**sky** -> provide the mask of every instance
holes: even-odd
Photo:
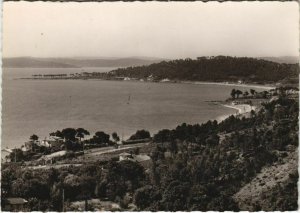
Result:
[[[212,2],[208,3],[198,2],[139,2],[69,3],[32,2],[3,2],[3,57],[20,57],[24,56],[39,57],[125,57],[142,56],[175,59],[176,58],[194,58],[200,56],[224,55],[256,57],[263,56],[297,56],[299,51],[299,10],[297,2],[230,2],[224,3]]]

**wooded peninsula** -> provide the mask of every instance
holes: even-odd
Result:
[[[209,82],[237,83],[242,84],[270,84],[293,85],[297,85],[299,70],[298,64],[290,64],[273,62],[261,59],[242,57],[218,56],[213,57],[199,57],[196,59],[185,59],[157,62],[149,65],[135,66],[131,66],[124,68],[120,68],[106,72],[86,72],[83,67],[81,73],[63,74],[36,74],[27,79],[86,79],[121,80],[159,82],[180,82],[189,81],[194,82],[198,81]]]

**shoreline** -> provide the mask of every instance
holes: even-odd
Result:
[[[251,88],[264,89],[268,89],[268,90],[276,88],[276,86],[275,85],[271,85],[265,84],[267,85],[251,84],[244,84],[232,83],[218,82],[214,82],[206,81],[208,82],[202,81],[182,81],[178,83],[182,83],[188,84],[205,85],[212,85],[229,86],[244,87]]]
[[[238,116],[246,114],[250,112],[252,111],[250,110],[255,110],[256,108],[257,107],[253,106],[252,107],[248,104],[230,105],[229,103],[227,104],[223,103],[219,103],[217,104],[227,108],[235,109],[236,111],[235,113],[231,113],[222,115],[217,117],[216,118],[207,120],[206,122],[207,122],[210,120],[212,121],[215,120],[219,123],[223,121],[232,115],[234,116]],[[6,148],[2,148],[1,150],[1,154],[4,152],[8,152],[6,153],[12,152],[13,147],[8,147]],[[206,123],[205,122],[201,122],[204,123]],[[199,124],[201,123],[200,121]]]
[[[150,83],[173,83],[175,84],[180,83],[185,84],[204,85],[212,85],[227,86],[244,87],[248,88],[267,89],[265,90],[275,89],[276,87],[275,85],[269,84],[243,84],[235,83],[223,82],[203,81],[174,81],[170,80],[169,82],[153,81],[149,81],[129,80],[121,80],[113,79],[93,78],[83,78],[85,77],[77,78],[66,77],[64,78],[32,78],[28,77],[30,78],[15,78],[12,80],[94,80],[119,81],[134,82],[138,82],[145,83],[143,82]]]
[[[253,110],[256,110],[256,106],[251,106],[248,104],[231,105],[227,104],[220,104],[221,106],[233,109],[234,109],[237,111],[233,114],[227,114],[217,117],[217,119],[216,119],[219,123],[223,121],[232,115],[235,116],[245,115],[245,114],[249,113]]]
[[[234,116],[238,116],[243,115],[249,113],[252,109],[254,110],[257,108],[253,105],[251,110],[251,106],[246,104],[232,105],[227,102],[223,101],[218,103],[218,104],[223,106],[224,107],[230,108],[236,110],[235,112],[229,113],[224,114],[208,120],[204,122],[197,122],[200,123],[204,123],[210,120],[215,120],[219,123],[223,121],[232,115]],[[222,82],[204,82],[194,81],[168,82],[154,82],[148,81],[144,82],[138,81],[124,81],[127,82],[148,83],[170,83],[174,84],[179,83],[187,84],[200,85],[206,85],[227,86],[235,86],[246,87],[255,88],[268,89],[273,88],[266,85],[260,85],[242,84],[238,84]],[[101,80],[108,81],[120,81],[118,80],[97,79],[30,79],[33,80],[98,80],[103,81]],[[168,128],[172,130],[172,127]],[[20,80],[26,80],[24,79],[20,78],[22,79]],[[13,149],[13,147],[10,148]],[[214,101],[209,101],[212,102]],[[180,124],[175,124],[178,125]]]

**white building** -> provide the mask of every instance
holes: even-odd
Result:
[[[169,82],[171,81],[167,78],[163,79],[162,78],[161,82]]]

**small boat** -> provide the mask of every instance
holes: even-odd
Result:
[[[129,104],[131,96],[129,95],[127,104]]]

